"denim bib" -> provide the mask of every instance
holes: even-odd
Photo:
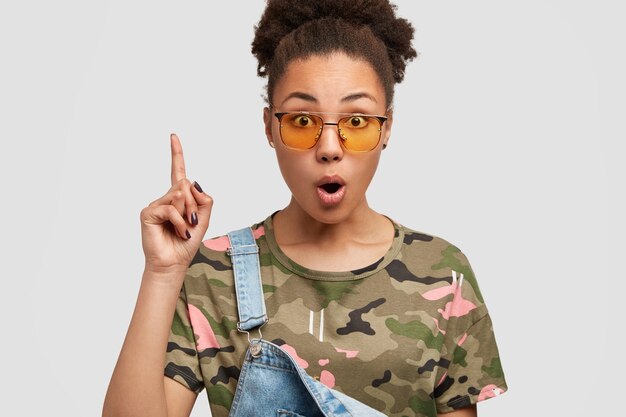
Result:
[[[241,370],[230,412],[228,417],[279,417],[283,416],[312,417],[384,417],[382,413],[342,393],[330,388],[308,375],[287,352],[271,342],[262,339],[261,327],[268,322],[263,294],[258,253],[260,253],[250,227],[228,233],[230,245],[227,251],[231,258],[233,267],[239,319],[237,326],[238,332],[247,333],[249,344]],[[257,328],[260,338],[251,338],[249,332]]]

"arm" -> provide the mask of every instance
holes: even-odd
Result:
[[[438,375],[441,379],[445,375],[448,383],[437,396],[437,408],[440,416],[469,417],[477,417],[477,403],[500,395],[508,389],[506,384],[493,329],[491,318],[481,293],[473,270],[466,256],[456,247],[451,245],[447,248],[455,255],[454,260],[450,261],[451,269],[461,276],[457,282],[450,310],[455,311],[455,303],[460,306],[458,311],[464,310],[462,305],[469,306],[468,310],[449,321],[446,336],[446,352],[449,363],[448,368],[441,368]]]
[[[158,280],[151,276],[152,272],[144,272],[134,313],[107,391],[103,408],[103,417],[124,416],[135,416],[168,417],[189,416],[197,395],[177,382],[163,375],[168,336],[180,288],[174,284],[166,284],[167,280],[173,283],[183,281],[176,277]]]
[[[197,397],[196,393],[188,389],[171,378],[165,376],[164,379],[165,389],[165,393],[168,411],[168,417],[189,417],[193,408]]]
[[[182,147],[176,134],[171,134],[170,139],[172,159],[171,172],[171,187],[165,195],[150,203],[140,212],[143,251],[146,259],[145,267],[135,308],[125,339],[106,394],[102,413],[103,417],[188,417],[195,401],[197,394],[164,375],[167,345],[179,295],[182,289],[187,269],[207,230],[213,201],[211,197],[203,191],[197,182],[191,183],[186,177]]]
[[[476,403],[472,405],[452,412],[446,413],[438,413],[438,417],[477,417],[477,410]]]

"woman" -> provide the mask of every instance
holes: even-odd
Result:
[[[490,318],[467,258],[453,245],[439,237],[412,230],[370,208],[365,194],[391,136],[393,85],[402,80],[406,63],[417,55],[411,45],[413,27],[397,16],[388,1],[331,0],[310,2],[269,0],[256,32],[252,50],[259,60],[259,75],[268,75],[267,106],[264,110],[265,134],[293,196],[288,206],[251,226],[260,254],[263,294],[269,320],[261,335],[291,355],[300,367],[319,382],[390,416],[476,416],[476,403],[507,391]],[[231,409],[249,339],[237,330],[238,313],[228,236],[202,240],[208,227],[213,200],[194,182],[187,180],[180,141],[172,134],[172,188],[141,211],[142,239],[146,262],[134,315],[107,393],[103,415],[188,416],[199,392],[206,388],[214,417],[227,416]]]

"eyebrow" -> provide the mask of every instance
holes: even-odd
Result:
[[[376,103],[377,101],[375,97],[365,92],[357,92],[344,97],[341,100],[342,103],[353,102],[358,100],[362,98],[366,98]],[[313,96],[309,94],[297,91],[291,93],[285,98],[281,104],[281,106],[287,101],[292,98],[298,98],[310,102],[314,103],[318,103],[318,100]]]

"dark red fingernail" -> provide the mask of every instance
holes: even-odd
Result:
[[[195,181],[194,180],[194,184],[193,184],[195,188],[196,188],[198,192],[202,193],[203,191],[199,184]]]
[[[189,240],[191,237],[191,235],[189,231],[187,229],[186,232],[186,236]]]
[[[198,223],[197,214],[196,212],[192,212],[191,218],[192,222],[192,225],[197,225]]]

